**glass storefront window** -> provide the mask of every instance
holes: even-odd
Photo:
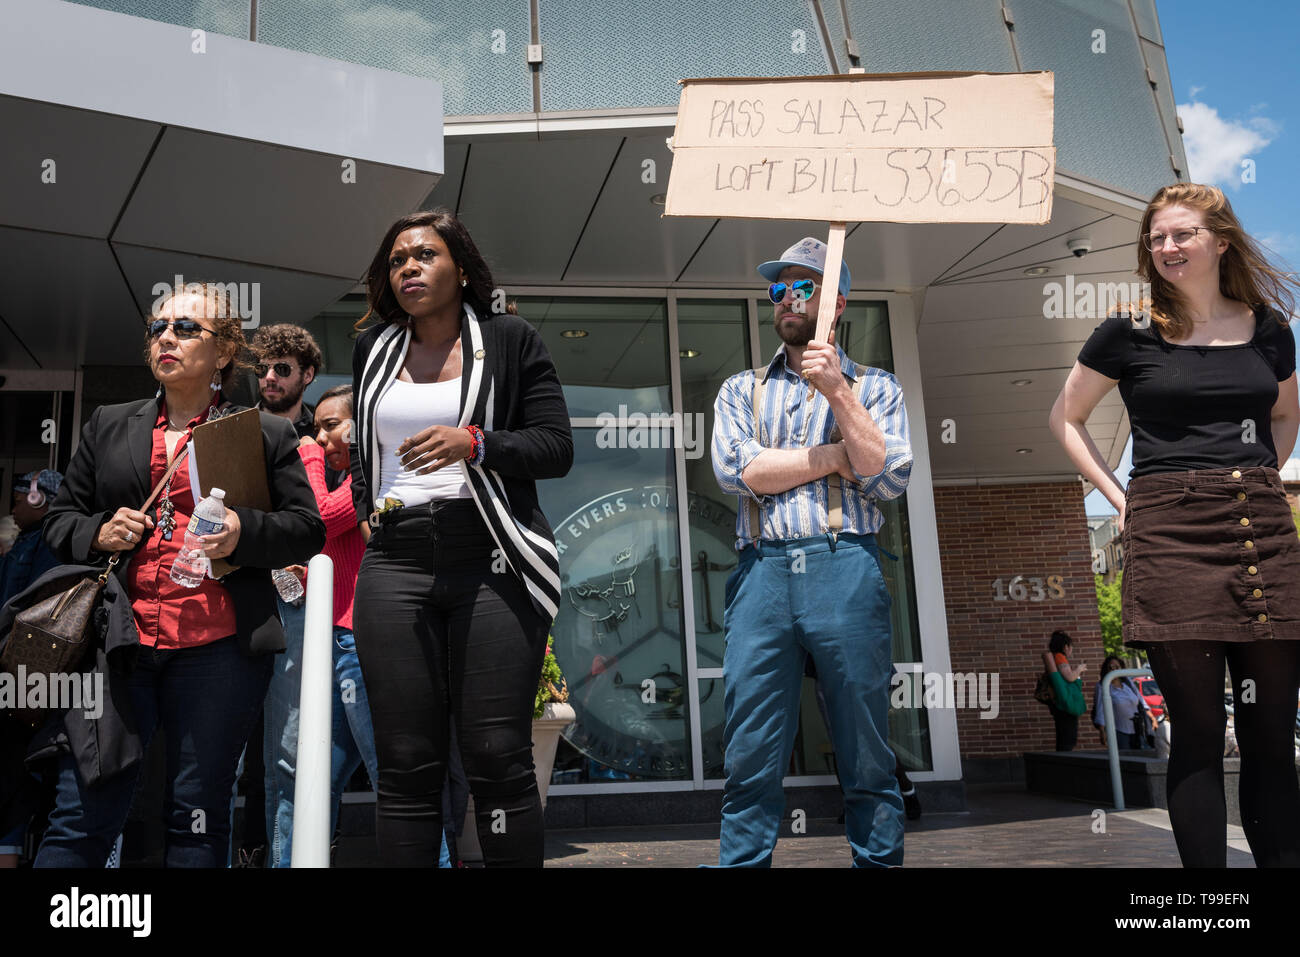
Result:
[[[540,502],[554,529],[560,557],[563,597],[552,631],[556,656],[565,674],[577,720],[566,732],[557,759],[554,781],[568,783],[691,779],[692,765],[674,453],[675,429],[666,419],[639,431],[630,416],[671,412],[666,303],[663,299],[528,297],[518,300],[518,311],[539,329],[556,366],[574,425],[575,463],[565,479],[538,483]],[[601,423],[606,417],[626,423],[626,430]]]
[[[539,329],[556,367],[571,418],[594,418],[603,413],[618,416],[622,406],[629,412],[671,412],[667,347],[667,303],[660,299],[528,297],[518,299],[518,312]]]
[[[575,463],[567,478],[538,483],[541,506],[554,527],[561,568],[562,589],[561,608],[552,629],[555,653],[565,677],[578,720],[565,733],[566,744],[557,758],[558,781],[570,782],[691,779],[692,773],[676,497],[672,449],[600,449],[598,428],[575,428]]]
[[[677,309],[684,413],[692,418],[702,443],[697,457],[687,454],[685,464],[689,501],[690,570],[695,609],[695,637],[698,668],[722,668],[723,648],[722,618],[725,583],[737,560],[735,548],[736,499],[721,492],[714,474],[709,446],[714,424],[714,402],[725,379],[750,367],[750,349],[746,308],[743,300],[678,300]]]

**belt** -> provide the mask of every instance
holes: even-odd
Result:
[[[783,554],[792,548],[801,548],[807,550],[818,550],[827,549],[833,552],[839,543],[853,544],[876,548],[882,553],[893,559],[898,558],[880,548],[876,536],[870,533],[841,532],[837,534],[829,533],[802,539],[753,539],[746,548],[753,548],[760,556],[765,555]]]
[[[379,527],[381,520],[394,517],[397,511],[404,507],[404,503],[398,498],[387,496],[378,502],[378,507],[369,514],[368,523],[372,529]]]
[[[406,518],[427,517],[435,520],[440,512],[461,512],[477,516],[477,509],[472,498],[435,499],[416,505],[408,506],[395,497],[386,497],[380,501],[380,507],[371,512],[368,522],[373,529]]]

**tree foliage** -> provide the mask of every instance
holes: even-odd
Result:
[[[1100,626],[1105,653],[1123,656],[1122,629],[1121,594],[1122,570],[1110,584],[1104,583],[1100,575],[1095,576],[1095,588],[1097,597]]]

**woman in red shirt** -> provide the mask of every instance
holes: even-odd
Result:
[[[227,864],[231,799],[238,759],[263,700],[271,672],[271,653],[284,647],[270,569],[308,560],[324,544],[325,534],[290,424],[272,415],[260,415],[272,511],[265,512],[238,505],[226,508],[222,531],[203,538],[207,559],[225,559],[236,568],[218,581],[206,576],[195,589],[173,582],[170,576],[196,502],[185,460],[194,427],[236,410],[221,398],[238,370],[245,344],[237,311],[219,285],[190,284],[161,303],[146,321],[146,356],[160,388],[154,399],[97,408],[87,423],[45,527],[45,538],[62,562],[97,564],[121,555],[113,572],[127,589],[140,645],[129,679],[131,721],[112,732],[142,753],[158,726],[166,728],[166,866],[218,867]],[[43,867],[103,867],[128,813],[141,763],[123,760],[124,770],[87,787],[78,775],[76,754],[58,758],[56,805],[35,863]],[[156,487],[159,491],[148,512],[138,510]]]

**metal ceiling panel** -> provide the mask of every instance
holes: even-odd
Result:
[[[175,276],[181,275],[185,282],[197,281],[232,282],[247,284],[248,299],[256,303],[256,315],[251,318],[245,334],[252,334],[251,324],[255,319],[260,326],[284,322],[305,323],[348,292],[355,280],[256,266],[243,262],[195,256],[170,251],[120,244],[116,249],[141,315],[149,310],[157,296],[155,284],[175,285]]]
[[[129,364],[139,359],[139,340],[134,336],[123,337],[138,317],[107,244],[103,241],[28,230],[0,227],[0,260],[6,265],[0,272],[0,313],[43,368],[76,369],[91,355],[97,364]],[[4,364],[28,368],[33,364],[24,352]]]
[[[665,283],[676,279],[716,220],[711,218],[663,217],[663,206],[651,200],[666,191],[672,158],[662,133],[647,136],[629,137],[624,143],[564,279],[568,281],[611,281]]]
[[[1107,214],[1096,209],[1063,198],[1058,194],[1053,198],[1052,217],[1049,223],[1040,225],[1005,224],[998,228],[983,242],[972,248],[958,260],[953,262],[935,281],[941,281],[968,273],[984,273],[987,268],[1007,268],[1003,258],[1030,248],[1043,249],[1051,256],[1056,256],[1060,249],[1052,248],[1053,243],[1063,241],[1075,232],[1098,220],[1106,218]]]
[[[1137,223],[1121,217],[1111,216],[1102,220],[1059,235],[1063,231],[1051,228],[1051,224],[1033,228],[1041,230],[1046,241],[1027,246],[992,260],[975,264],[965,264],[946,274],[942,283],[976,281],[990,277],[1011,277],[1032,266],[1048,265],[1054,273],[1111,270],[1131,271],[1136,264]],[[1080,259],[1067,248],[1067,242],[1076,238],[1090,239],[1092,251]]]
[[[357,161],[354,182],[347,180],[342,158],[169,127],[164,134],[114,235],[116,241],[217,258],[354,279],[360,275],[393,218],[393,209],[415,210],[437,181],[433,174]],[[201,202],[194,193],[201,183]]]
[[[847,239],[845,245],[845,260],[850,263],[854,288],[892,289],[928,286],[954,261],[985,239],[997,229],[997,225],[978,223],[948,224],[942,229],[932,229],[931,224],[863,222]],[[827,229],[824,223],[819,233],[812,233],[824,239]]]
[[[495,278],[502,283],[559,282],[620,145],[622,137],[589,135],[536,140],[474,143],[462,193],[460,216],[492,269]]]
[[[433,209],[439,207],[445,207],[455,212],[460,195],[467,156],[471,151],[470,143],[460,142],[455,143],[449,142],[445,146],[446,170],[433,189],[419,205],[419,209]]]
[[[4,148],[0,150],[0,214],[0,225],[36,228],[82,236],[106,237],[118,216],[160,127],[148,122],[0,95],[0,128],[5,131]]]

